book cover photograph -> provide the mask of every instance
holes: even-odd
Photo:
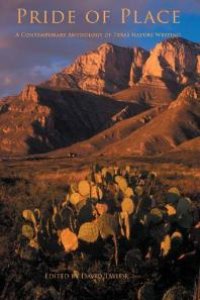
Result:
[[[0,300],[99,300],[103,299],[138,300],[200,300],[200,35],[200,0],[157,1],[153,0],[126,0],[120,1],[106,0],[47,0],[0,0]]]

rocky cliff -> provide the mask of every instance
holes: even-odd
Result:
[[[163,88],[174,92],[178,89],[192,83],[199,81],[200,77],[200,45],[181,38],[173,38],[164,41],[156,45],[150,53],[142,48],[128,48],[116,46],[112,44],[103,44],[93,51],[87,53],[78,57],[72,64],[50,78],[51,79],[43,84],[50,87],[79,89],[92,92],[98,94],[114,94],[130,87],[140,86],[140,84]]]
[[[58,73],[53,75],[45,84],[51,87],[70,88],[76,88],[92,92],[98,94],[110,94],[115,93],[128,87],[139,81],[142,74],[142,69],[145,62],[149,55],[148,51],[141,48],[125,48],[106,43],[101,45],[95,50],[78,57],[73,64]]]
[[[164,83],[173,82],[179,85],[185,85],[190,84],[194,82],[199,81],[200,77],[200,45],[196,43],[191,42],[181,38],[172,38],[164,41],[156,45],[156,47],[152,50],[150,55],[144,66],[143,70],[143,74],[141,82],[147,81],[146,82],[154,80],[156,83],[156,80],[161,79]]]
[[[45,152],[69,146],[97,135],[102,132],[99,138],[92,140],[92,150],[94,145],[106,145],[105,154],[148,154],[162,153],[175,148],[188,140],[200,136],[200,91],[199,87],[200,65],[200,48],[199,44],[177,38],[164,41],[156,46],[150,53],[140,48],[126,48],[115,46],[111,44],[103,44],[96,50],[88,53],[77,58],[73,64],[55,75],[48,81],[38,86],[32,85],[26,86],[18,96],[6,98],[0,102],[0,155],[22,155]],[[150,108],[155,107],[152,115]],[[145,111],[145,117],[139,114]],[[178,100],[173,101],[178,93]],[[106,133],[102,131],[111,127]],[[112,147],[108,146],[112,141]],[[105,95],[116,93],[111,96]]]

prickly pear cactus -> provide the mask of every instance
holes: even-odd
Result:
[[[172,204],[176,204],[180,198],[181,195],[179,190],[175,187],[171,188],[170,188],[167,193],[166,198],[167,202]]]
[[[78,238],[69,228],[65,228],[67,229],[64,229],[58,233],[59,238],[60,242],[63,246],[65,251],[68,252],[74,251],[77,250],[78,246]]]
[[[130,198],[124,198],[121,204],[122,211],[125,212],[126,212],[130,215],[134,213],[135,209],[135,205],[132,199]]]
[[[188,213],[191,212],[192,207],[192,203],[190,199],[188,198],[180,198],[177,205],[177,215],[183,215]]]
[[[38,209],[22,211],[23,222],[20,234],[21,238],[19,252],[20,258],[31,262],[41,261],[42,256],[47,261],[65,260],[65,268],[68,264],[69,257],[69,268],[73,267],[73,263],[80,256],[81,264],[85,257],[90,256],[89,248],[98,249],[98,258],[107,259],[108,269],[112,266],[114,260],[118,267],[118,262],[133,274],[142,276],[142,282],[138,283],[139,290],[135,288],[134,293],[138,290],[138,300],[155,299],[154,289],[151,282],[160,276],[159,271],[166,267],[173,266],[173,271],[180,267],[182,261],[187,260],[187,257],[196,256],[200,247],[200,228],[199,211],[194,217],[194,204],[190,199],[182,195],[180,191],[175,187],[161,193],[162,185],[158,182],[157,175],[152,172],[145,171],[141,173],[130,165],[123,168],[116,166],[103,167],[95,165],[85,179],[71,184],[67,188],[68,192],[64,200],[55,200],[44,212]],[[182,300],[182,292],[174,287],[165,293],[162,300]],[[186,252],[191,249],[190,254]],[[104,267],[107,265],[104,260]]]
[[[99,230],[98,226],[96,222],[89,222],[82,224],[79,230],[78,237],[81,240],[88,243],[92,243],[96,242],[99,236]]]
[[[75,206],[82,200],[82,196],[78,193],[72,193],[70,197],[70,203]]]
[[[137,196],[142,196],[144,192],[144,190],[142,186],[136,186],[135,191],[134,191]]]
[[[169,235],[166,235],[160,245],[160,249],[163,256],[167,256],[169,253],[171,249],[171,239]]]
[[[128,187],[127,180],[122,176],[116,176],[115,179],[115,181],[118,185],[120,189],[124,192],[125,192]]]
[[[163,213],[160,209],[156,208],[153,208],[147,216],[148,224],[157,224],[163,221]]]
[[[22,226],[22,235],[27,238],[27,239],[32,240],[34,236],[34,230],[32,226],[28,225],[26,225],[26,224]]]
[[[103,196],[103,192],[102,191],[98,186],[95,185],[91,187],[91,198],[98,199],[96,200],[101,200]]]
[[[117,234],[118,230],[118,224],[117,217],[109,214],[107,213],[105,213],[101,215],[98,220],[98,226],[101,237],[104,239],[108,238],[109,236],[113,236]]]
[[[81,195],[85,197],[90,195],[90,190],[91,190],[89,182],[86,180],[82,180],[84,181],[80,181],[78,185],[78,190],[80,194]]]
[[[24,210],[22,213],[23,218],[27,221],[28,221],[32,222],[35,227],[37,224],[37,222],[36,217],[34,212],[30,210]]]
[[[180,286],[175,286],[166,291],[166,292],[163,297],[162,300],[186,300],[190,299],[190,295],[189,294],[185,289],[184,287],[179,285]]]
[[[85,205],[83,205],[83,206],[80,210],[78,214],[77,219],[80,225],[84,223],[93,221],[95,217],[94,214],[94,209],[95,209],[93,204],[91,203],[93,202],[87,201]]]
[[[174,206],[167,204],[165,207],[167,211],[168,216],[175,216],[176,214],[176,208]]]

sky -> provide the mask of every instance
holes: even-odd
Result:
[[[49,78],[53,73],[57,72],[70,64],[79,55],[94,49],[104,42],[111,42],[117,45],[132,47],[139,46],[149,50],[153,48],[155,44],[163,40],[163,37],[156,37],[155,33],[173,33],[195,42],[200,42],[199,32],[200,24],[200,0],[124,0],[120,1],[116,0],[102,0],[98,1],[94,0],[23,0],[0,0],[0,97],[17,94],[28,83],[32,83],[37,84]],[[28,12],[31,10],[38,10],[41,16],[42,11],[47,10],[49,14],[53,10],[61,10],[63,11],[76,10],[76,24],[43,24],[30,24],[28,19],[29,13],[23,20],[23,24],[17,24],[17,9],[24,8]],[[121,24],[121,19],[120,14],[122,8],[127,8],[132,11],[137,9],[139,17],[143,18],[149,9],[154,14],[160,10],[181,10],[181,20],[180,24],[134,24],[130,17],[126,24]],[[17,34],[35,32],[59,32],[66,33],[73,32],[78,33],[99,32],[103,34],[103,38],[25,38],[17,36]],[[102,14],[102,10],[111,10],[111,16],[107,24],[102,24],[101,20],[96,24],[89,24],[84,21],[85,13],[90,10],[95,10]],[[144,38],[121,36],[116,37],[115,33],[142,33],[152,33],[152,37]],[[111,33],[111,37],[105,39],[104,34],[107,32]]]

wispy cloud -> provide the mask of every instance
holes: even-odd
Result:
[[[121,6],[140,10],[141,12],[149,9],[154,10],[158,10],[164,7],[170,9],[180,9],[183,14],[183,23],[173,29],[176,31],[181,31],[182,35],[191,40],[199,41],[199,35],[198,31],[199,25],[200,0],[179,0],[175,1],[169,0],[160,1],[150,0],[142,0],[138,1],[128,0],[121,1],[107,0],[85,0],[81,2],[80,0],[61,0],[57,1],[53,0],[44,1],[38,0],[8,0],[0,2],[0,97],[19,92],[22,87],[29,82],[34,83],[38,83],[46,79],[53,73],[66,66],[78,55],[95,48],[102,43],[106,40],[98,39],[28,39],[16,38],[16,32],[41,32],[56,31],[65,32],[69,31],[82,32],[100,32],[104,31],[119,32],[136,31],[141,30],[137,26],[128,24],[125,26],[121,26],[118,20],[119,13]],[[46,25],[42,26],[24,25],[17,25],[16,20],[16,11],[18,7],[24,7],[28,9],[48,10],[55,9],[67,10],[68,9],[76,9],[78,14],[78,19],[86,10],[93,9],[99,10],[106,9],[111,9],[113,16],[112,21],[107,27],[100,24],[91,26],[82,22],[78,22],[72,28],[65,24],[58,26]],[[121,39],[112,38],[108,41],[121,45],[130,46],[138,45],[147,48],[153,47],[158,40],[156,39],[135,39],[131,38]],[[160,31],[172,31],[171,27],[155,26],[153,30]],[[143,31],[148,31],[153,29],[148,26],[146,28],[141,27]]]

